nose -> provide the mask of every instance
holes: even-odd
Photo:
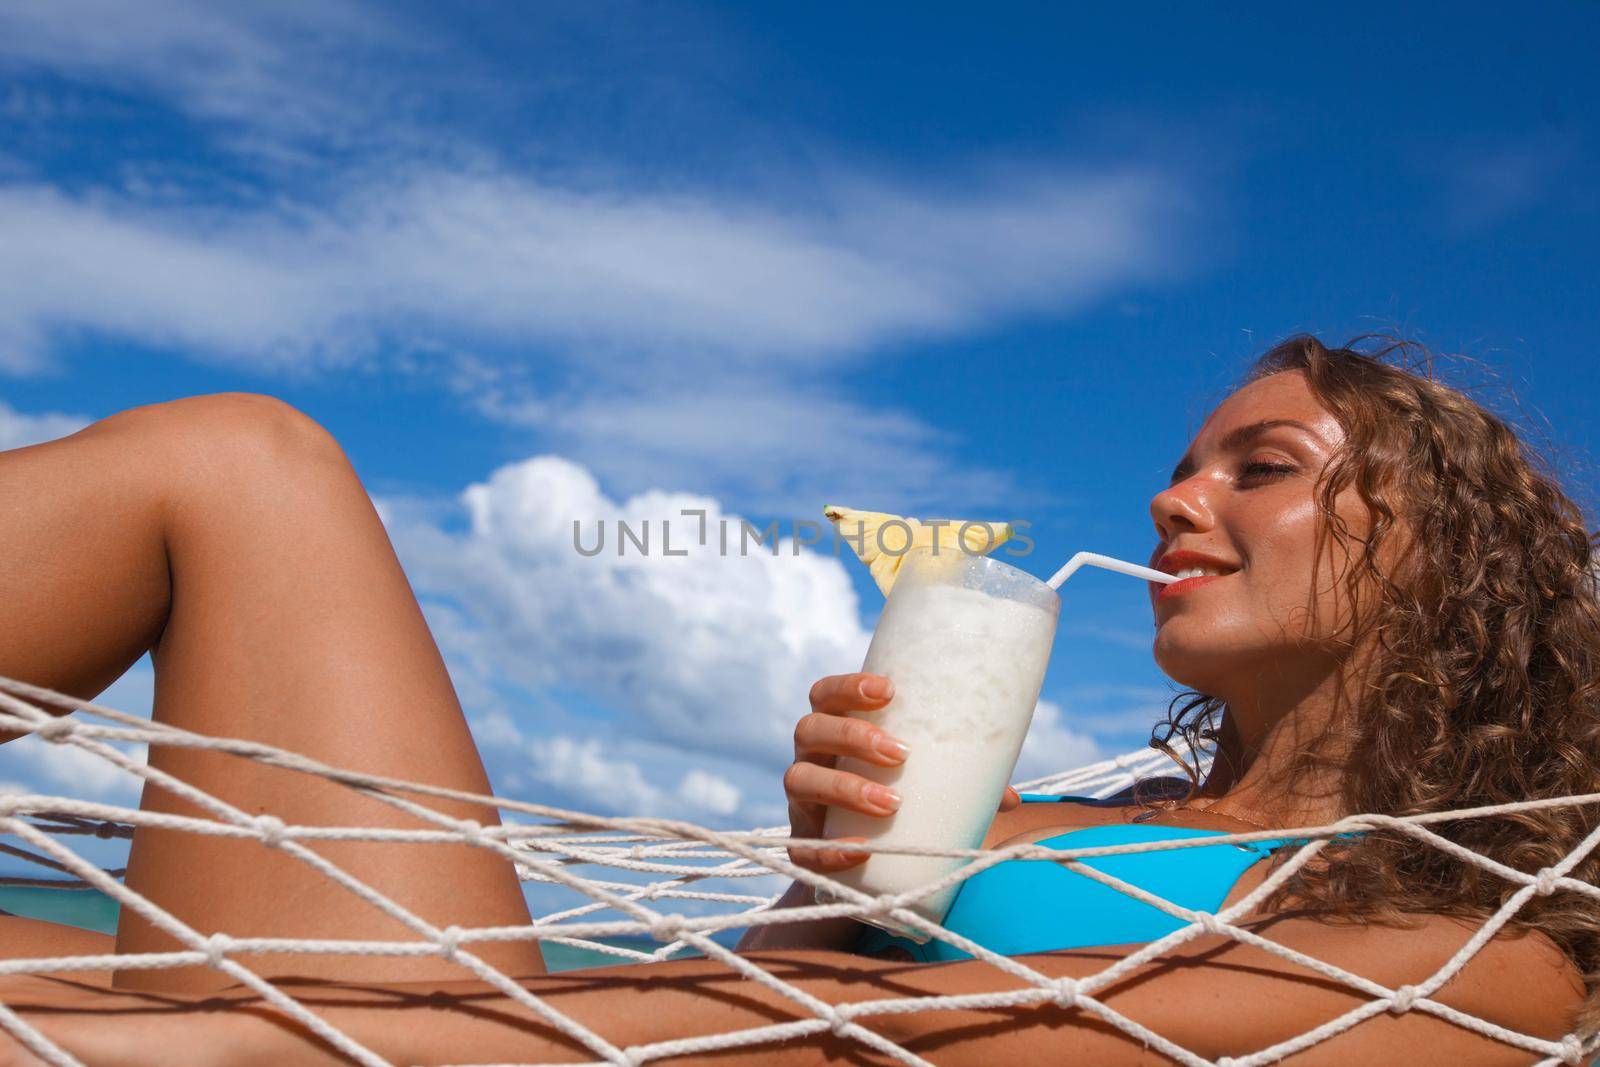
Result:
[[[1215,522],[1200,477],[1190,477],[1153,496],[1149,508],[1161,542],[1168,543],[1181,532],[1201,532],[1211,529]]]

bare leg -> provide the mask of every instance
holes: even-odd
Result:
[[[376,513],[339,447],[316,423],[270,397],[228,394],[182,400],[124,412],[61,441],[0,455],[0,496],[13,503],[0,519],[8,565],[0,575],[0,598],[13,608],[0,621],[0,672],[84,696],[97,693],[154,642],[156,720],[196,731],[267,742],[337,766],[484,793],[488,782],[441,659]],[[253,844],[144,828],[132,844],[127,882],[205,934],[388,939],[412,936],[399,924],[290,858]],[[463,845],[407,846],[356,842],[319,844],[316,851],[434,923],[467,926],[526,923],[528,917],[514,874],[502,860]],[[249,812],[273,814],[289,823],[415,827],[422,824],[381,803],[314,779],[226,756],[157,747],[151,763]],[[246,957],[243,962],[262,973],[383,980],[426,980],[463,975],[441,959]],[[203,989],[221,980],[210,970],[120,972],[117,984],[129,987]],[[125,913],[116,942],[120,951],[163,951],[177,946],[135,916]],[[516,974],[543,971],[536,947],[527,943],[484,947],[482,956]],[[198,814],[162,790],[147,787],[142,804],[149,809]],[[494,824],[494,811],[429,802],[454,817]]]

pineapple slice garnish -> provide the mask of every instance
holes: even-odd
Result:
[[[825,517],[834,523],[841,537],[867,566],[878,587],[887,597],[903,562],[913,550],[936,547],[939,553],[965,552],[972,555],[987,554],[1009,539],[1013,532],[1010,523],[957,520],[919,520],[886,513],[860,511],[836,505],[828,505],[822,510]]]

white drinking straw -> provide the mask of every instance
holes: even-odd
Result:
[[[1164,584],[1169,584],[1178,580],[1175,576],[1143,566],[1095,553],[1078,552],[1045,583],[1053,589],[1058,589],[1062,583],[1082,566],[1090,565]]]

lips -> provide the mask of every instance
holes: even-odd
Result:
[[[1168,584],[1162,585],[1155,594],[1155,601],[1159,603],[1184,595],[1210,583],[1222,580],[1231,575],[1203,575],[1196,577],[1184,579]]]
[[[1238,565],[1222,558],[1190,550],[1175,550],[1162,555],[1155,568],[1169,574],[1182,576],[1178,581],[1164,584],[1150,583],[1154,600],[1158,603],[1190,593],[1204,586],[1234,574],[1240,569]]]

